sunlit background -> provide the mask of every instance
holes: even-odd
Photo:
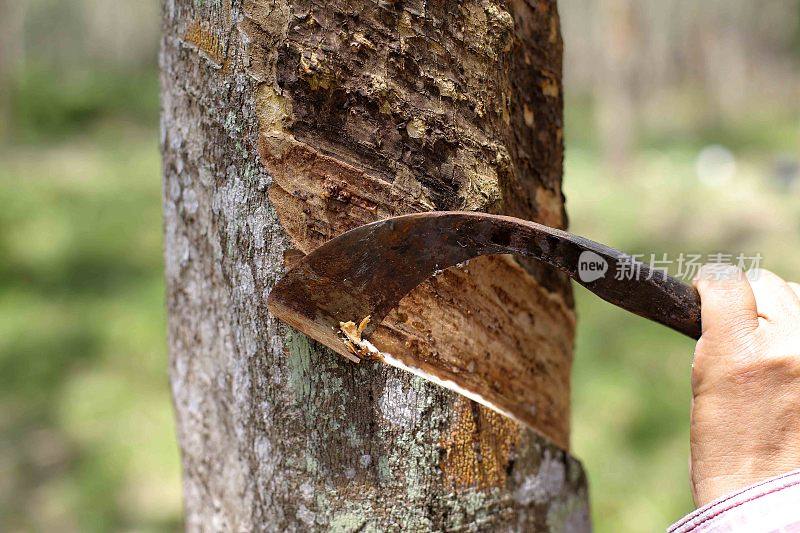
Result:
[[[160,9],[157,0],[0,0],[0,495],[0,530],[173,531],[181,527],[180,475],[166,371],[164,291],[162,276],[157,60]],[[800,1],[794,0],[562,0],[567,109],[565,186],[572,230],[632,253],[762,254],[763,265],[789,278],[800,279],[800,191],[797,184],[800,149]],[[574,449],[589,471],[595,528],[600,532],[658,531],[692,508],[687,476],[690,340],[615,309],[578,290],[579,327],[574,380]]]

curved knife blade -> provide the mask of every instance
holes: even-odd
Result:
[[[695,339],[701,335],[699,297],[693,288],[658,271],[654,272],[646,265],[617,250],[573,234],[536,223],[511,217],[469,212],[428,212],[390,218],[353,229],[327,242],[302,259],[272,290],[268,299],[268,307],[275,316],[349,359],[354,359],[341,338],[339,323],[371,316],[371,321],[363,333],[366,338],[405,295],[437,272],[481,255],[496,254],[513,254],[533,257],[565,272],[588,289],[610,303],[676,330]],[[607,264],[606,274],[592,281],[582,281],[579,275],[579,258],[587,251],[597,255]],[[623,277],[615,275],[621,268],[637,274]]]

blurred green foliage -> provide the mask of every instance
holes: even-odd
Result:
[[[61,72],[42,66],[28,66],[11,75],[6,88],[13,105],[9,109],[10,135],[18,142],[40,142],[80,133],[101,119],[110,118],[148,125],[158,123],[158,91],[157,72],[152,67],[135,72],[121,72],[112,70],[76,68]]]
[[[168,388],[162,270],[159,159],[153,120],[146,129],[106,116],[81,135],[56,141],[47,130],[48,143],[6,145],[0,148],[0,290],[0,530],[28,530],[103,531],[129,529],[144,531],[176,530],[180,523],[180,490],[178,460]],[[88,125],[84,116],[62,123],[66,131]],[[73,108],[53,111],[59,117],[70,116]]]
[[[97,0],[0,0],[0,391],[0,531],[175,531],[181,527],[181,504],[179,464],[167,375],[158,140],[158,73],[156,62],[160,1]]]

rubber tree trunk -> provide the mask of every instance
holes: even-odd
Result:
[[[518,215],[562,227],[566,224],[561,190],[562,158],[561,36],[554,1],[434,1],[166,0],[163,13],[162,74],[162,137],[171,378],[183,462],[186,523],[189,530],[330,530],[334,531],[467,530],[588,531],[585,478],[579,464],[567,455],[569,428],[569,378],[574,325],[570,286],[559,274],[507,257],[486,258],[442,274],[407,297],[385,323],[399,345],[455,361],[465,351],[484,354],[488,365],[499,352],[517,361],[514,369],[498,369],[497,386],[520,386],[540,424],[530,429],[435,385],[376,363],[352,364],[277,322],[265,309],[269,290],[295,259],[342,231],[390,215],[433,209],[483,210]]]

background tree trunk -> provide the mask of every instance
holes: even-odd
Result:
[[[610,171],[620,177],[625,176],[630,165],[636,126],[634,118],[635,100],[636,66],[635,64],[639,26],[635,0],[599,0],[598,5],[599,33],[601,37],[601,46],[597,53],[601,67],[596,73],[597,120],[603,158]]]
[[[10,82],[25,60],[23,23],[27,6],[23,3],[10,0],[0,0],[0,142],[10,136],[11,124],[10,88]]]
[[[467,209],[508,213],[563,227],[566,223],[561,190],[562,142],[561,39],[555,1],[439,1],[165,0],[162,51],[162,135],[171,376],[183,462],[186,519],[189,530],[465,530],[588,531],[585,478],[579,464],[566,453],[569,429],[569,379],[574,323],[568,280],[539,266],[506,257],[485,258],[445,273],[408,296],[382,329],[386,342],[455,362],[464,350],[485,354],[488,366],[501,350],[519,362],[513,370],[538,422],[536,432],[448,391],[378,363],[353,364],[279,324],[267,313],[265,297],[292,261],[342,231],[385,216],[430,209]],[[432,347],[431,338],[446,338],[448,343]]]

